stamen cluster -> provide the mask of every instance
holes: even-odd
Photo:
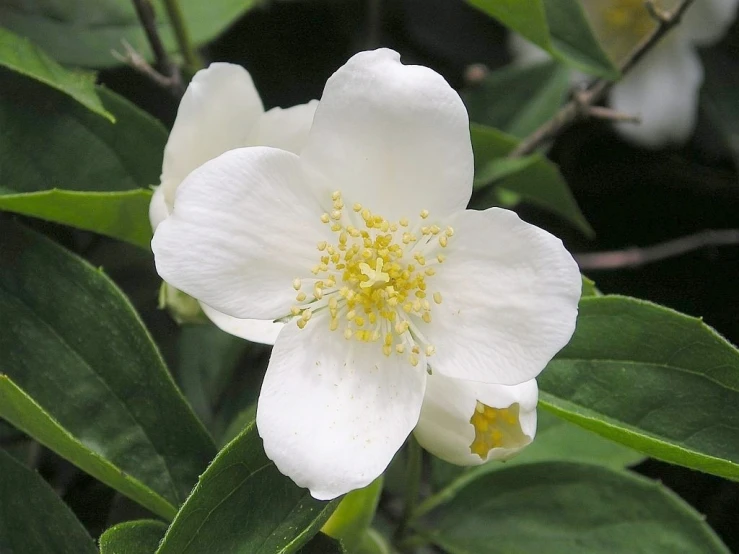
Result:
[[[469,421],[475,429],[475,438],[470,447],[471,453],[478,455],[481,459],[485,460],[490,450],[504,446],[506,439],[516,435],[521,435],[518,415],[520,410],[518,404],[514,404],[508,408],[493,408],[477,401],[475,410]]]
[[[442,293],[429,291],[428,282],[436,273],[436,266],[446,261],[443,252],[454,233],[451,227],[442,228],[435,224],[427,225],[430,213],[422,209],[417,223],[412,226],[407,217],[393,223],[358,203],[347,210],[340,191],[332,193],[332,211],[321,215],[321,220],[337,238],[335,242],[320,241],[317,245],[321,261],[310,270],[316,277],[311,290],[306,292],[302,279],[295,279],[293,286],[298,291],[292,311],[300,328],[304,328],[316,310],[327,309],[329,313],[329,328],[333,331],[340,331],[346,339],[381,343],[384,355],[407,354],[412,365],[418,365],[422,345],[426,356],[434,354],[434,347],[423,337],[422,326],[432,322],[432,302],[442,304]]]

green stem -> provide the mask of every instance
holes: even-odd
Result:
[[[407,452],[406,481],[404,509],[402,518],[396,534],[396,538],[401,538],[405,532],[409,522],[412,518],[414,514],[418,500],[420,489],[422,474],[423,452],[421,447],[412,434],[409,440]]]
[[[204,66],[203,62],[192,43],[178,0],[165,0],[164,3],[170,22],[174,29],[175,34],[179,49],[185,61],[185,65],[193,73]]]

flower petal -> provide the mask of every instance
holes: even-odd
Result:
[[[264,111],[263,106],[249,73],[241,66],[225,63],[213,63],[206,69],[197,72],[191,81],[181,101],[173,128],[165,148],[161,181],[166,201],[171,209],[177,187],[190,172],[207,161],[229,150],[247,145],[254,126]]]
[[[531,380],[515,386],[492,385],[446,377],[434,372],[427,380],[427,386],[420,418],[414,434],[420,445],[439,458],[457,465],[478,465],[490,460],[503,460],[509,458],[531,443],[536,433],[538,392],[536,380]],[[471,446],[476,439],[476,429],[470,421],[480,402],[491,409],[498,417],[489,424],[488,433],[499,432],[499,446],[492,447],[483,457],[471,451]]]
[[[640,145],[650,147],[658,147],[668,143],[681,143],[688,139],[694,128],[697,111],[698,94],[703,78],[702,65],[692,45],[674,35],[656,47],[618,83],[611,90],[608,103],[617,111],[641,116],[641,123],[620,123],[615,126],[620,134]]]
[[[201,302],[201,308],[208,318],[220,329],[232,335],[254,342],[270,345],[274,345],[278,335],[284,326],[284,323],[268,320],[242,319],[236,318],[220,312]]]
[[[149,218],[153,230],[155,230],[159,224],[169,216],[170,210],[164,198],[164,190],[162,186],[158,186],[154,190],[150,203],[149,210]]]
[[[268,457],[274,461],[279,470],[301,486],[309,488],[315,499],[330,499],[367,485],[382,473],[417,423],[423,398],[426,377],[425,364],[413,367],[401,356],[384,356],[377,344],[344,339],[340,332],[330,332],[328,318],[318,315],[302,331],[293,323],[286,325],[276,342],[260,395],[257,412],[257,426]]]
[[[692,4],[683,17],[677,29],[681,34],[698,45],[703,46],[711,45],[724,35],[735,18],[738,2],[737,0],[701,0]]]
[[[441,292],[442,304],[432,306],[432,322],[424,328],[426,336],[437,352],[431,359],[434,370],[451,377],[513,386],[536,377],[550,360],[569,340],[574,331],[581,288],[581,278],[576,264],[559,239],[539,228],[524,222],[513,212],[498,208],[483,211],[467,210],[458,214],[453,223],[456,230],[445,251],[447,258],[427,285],[430,292]]]
[[[473,161],[467,112],[459,96],[439,74],[425,67],[400,64],[398,53],[387,49],[357,53],[328,80],[301,158],[309,180],[322,196],[329,198],[332,191],[340,189],[349,205],[357,202],[390,220],[414,216],[424,208],[439,216],[463,209],[469,200],[472,188]]]
[[[264,146],[269,146],[299,154],[306,143],[318,103],[316,99],[304,104],[285,109],[277,107],[265,112],[259,119],[250,140],[250,144]]]
[[[243,319],[277,319],[287,316],[294,299],[293,279],[305,276],[318,261],[316,243],[327,238],[329,233],[320,221],[321,210],[302,178],[298,157],[292,153],[265,147],[254,147],[231,150],[193,171],[178,189],[174,211],[157,229],[152,244],[157,270],[165,281],[223,313]]]

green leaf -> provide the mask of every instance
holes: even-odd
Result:
[[[96,74],[88,72],[68,70],[58,64],[44,52],[28,40],[0,27],[0,65],[52,87],[74,99],[88,109],[106,118],[111,122],[115,122],[115,117],[105,109],[98,96],[95,89]]]
[[[560,216],[588,236],[593,236],[594,232],[580,210],[557,166],[538,153],[526,158],[527,162],[521,162],[520,170],[506,173],[496,181],[496,187],[515,193],[525,200],[550,211]],[[518,142],[515,138],[495,129],[473,123],[471,127],[471,136],[475,158],[476,176],[482,171],[490,171],[487,166],[497,160],[503,158],[516,147]],[[491,205],[483,202],[482,208]],[[479,187],[480,180],[476,179]]]
[[[151,56],[149,46],[134,9],[133,3],[128,0],[77,0],[73,2],[60,2],[53,0],[37,0],[33,2],[18,3],[14,2],[0,4],[0,19],[4,26],[23,36],[27,36],[64,64],[92,67],[108,67],[122,63],[111,54],[111,50],[123,51],[122,40],[127,41],[149,60]],[[253,0],[180,0],[179,2],[191,39],[196,46],[201,46],[215,38],[257,3]],[[177,52],[177,45],[172,27],[163,8],[163,2],[154,0],[154,5],[157,16],[157,27],[166,49],[171,53]]]
[[[100,554],[151,554],[156,551],[167,529],[167,525],[159,521],[151,520],[138,520],[121,523],[108,529],[100,536]]]
[[[40,406],[22,390],[8,376],[0,374],[0,416],[91,475],[159,515],[172,520],[177,510],[172,504],[142,483],[81,442],[69,433]]]
[[[0,221],[0,313],[12,323],[0,336],[0,371],[6,374],[46,412],[77,440],[176,506],[184,500],[215,452],[211,440],[175,386],[159,353],[138,316],[126,298],[104,274],[45,238],[8,221]]]
[[[150,191],[142,189],[118,192],[85,192],[54,189],[35,193],[3,194],[0,190],[0,209],[64,224],[123,240],[145,249],[149,248],[152,236],[151,223],[142,215],[147,214],[152,195]]]
[[[592,554],[621,552],[659,554],[728,554],[728,550],[715,535],[700,515],[676,495],[660,484],[629,473],[592,465],[553,462],[520,466],[488,474],[470,484],[451,502],[432,512],[434,528],[426,528],[420,522],[415,525],[425,537],[451,554],[467,554],[543,552],[550,554]]]
[[[337,508],[322,528],[322,532],[336,539],[340,539],[345,547],[352,552],[356,551],[363,538],[365,531],[370,527],[375,515],[383,487],[383,479],[381,475],[368,486],[350,492],[342,498]]]
[[[15,460],[11,456],[0,449],[0,532],[0,552],[16,554],[96,554],[97,550],[93,540],[71,511],[41,477]]]
[[[204,325],[186,325],[182,327],[178,343],[178,357],[177,380],[196,413],[207,426],[212,426],[215,409],[225,389],[233,385],[233,374],[239,360],[249,345],[247,341],[229,334],[210,324]],[[229,442],[242,431],[244,425],[254,420],[253,414],[245,423],[222,443]]]
[[[116,118],[117,124],[113,124],[99,117],[64,95],[39,83],[6,71],[0,71],[3,85],[0,89],[0,171],[0,208],[108,235],[147,248],[151,233],[148,217],[148,202],[151,192],[142,188],[159,182],[163,151],[168,136],[161,124],[126,100],[103,88],[97,88],[104,105]]]
[[[535,164],[540,163],[541,159],[540,155],[530,155],[525,157],[517,158],[498,157],[491,160],[477,170],[476,171],[473,185],[473,189],[481,189],[490,186],[529,168]]]
[[[582,298],[576,331],[570,343],[560,352],[539,377],[540,404],[568,420],[658,459],[732,479],[739,480],[739,351],[700,320],[651,303],[627,297],[603,296]]]
[[[467,89],[463,95],[471,121],[500,129],[518,138],[524,138],[554,116],[563,103],[570,87],[570,70],[561,64],[553,61],[524,67],[511,66],[489,73],[482,82]]]
[[[577,0],[466,0],[472,5],[498,20],[565,63],[584,72],[614,80],[618,78],[619,72],[601,47],[593,32],[581,7]]]
[[[184,554],[210,552],[216,544],[221,552],[247,552],[251,554],[285,554],[298,551],[320,528],[336,507],[337,502],[323,502],[313,499],[307,490],[300,488],[280,473],[271,461],[266,458],[255,425],[252,424],[222,450],[203,475],[170,527],[157,554]]]
[[[581,297],[592,296],[601,296],[602,294],[598,289],[595,282],[588,278],[584,276],[581,277],[583,282]]]

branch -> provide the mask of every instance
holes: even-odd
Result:
[[[643,248],[634,247],[622,250],[576,254],[574,256],[581,270],[603,270],[627,268],[637,268],[647,264],[657,262],[709,246],[716,246],[735,245],[739,244],[739,229],[731,229],[727,230],[708,230]]]
[[[158,85],[169,90],[176,98],[181,98],[184,93],[185,89],[179,68],[170,58],[159,35],[155,19],[155,14],[150,0],[133,0],[137,15],[144,30],[153,53],[156,65],[165,73],[159,72],[150,65],[127,41],[123,40],[124,55],[113,50],[113,55],[118,59],[149,78]]]
[[[558,111],[553,118],[541,126],[519,144],[515,149],[510,152],[509,157],[522,157],[534,152],[544,143],[554,138],[578,120],[594,115],[593,106],[603,99],[615,82],[604,79],[597,79],[584,91],[578,94]],[[619,67],[622,76],[632,69],[673,27],[677,25],[686,11],[695,0],[681,0],[680,4],[670,13],[661,10],[656,7],[654,0],[645,0],[645,7],[658,23],[658,27],[634,49]]]
[[[192,43],[182,11],[177,0],[165,0],[164,4],[171,23],[173,27],[180,51],[185,61],[186,66],[190,71],[194,72],[203,67],[203,63]]]

